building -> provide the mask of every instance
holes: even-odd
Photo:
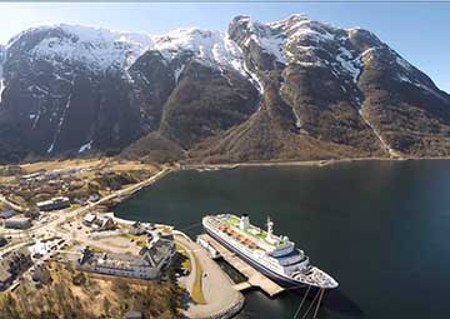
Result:
[[[69,198],[65,197],[56,197],[49,200],[38,202],[37,205],[40,211],[47,211],[58,210],[70,207],[70,202]]]
[[[127,277],[150,280],[160,278],[164,270],[170,265],[175,254],[175,246],[173,241],[155,237],[148,245],[142,249],[138,256],[134,256],[125,254],[105,253],[95,253],[87,247],[84,249],[83,254],[79,262],[80,269],[103,274]]]
[[[0,290],[4,290],[8,288],[12,284],[15,279],[32,266],[33,264],[29,250],[27,248],[23,247],[3,256],[0,260]]]
[[[93,227],[94,229],[98,231],[102,231],[113,230],[117,228],[117,224],[112,217],[105,217],[101,218],[97,217],[94,222]]]
[[[138,221],[134,223],[129,231],[129,234],[132,235],[140,236],[141,235],[147,235],[154,231],[157,228],[153,225],[155,224],[147,223],[142,223]]]
[[[100,217],[94,214],[88,214],[86,215],[85,215],[82,222],[84,225],[88,226],[97,231],[102,231],[113,230],[117,228],[117,224],[112,217]]]
[[[23,216],[24,215],[18,215],[18,216],[10,218],[5,220],[4,225],[5,228],[16,229],[27,229],[31,227],[31,219]]]
[[[8,219],[18,214],[17,213],[17,212],[13,210],[5,210],[0,213],[0,219]]]
[[[83,224],[87,226],[91,226],[97,218],[98,217],[94,214],[86,214],[83,218]]]

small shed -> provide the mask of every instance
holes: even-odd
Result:
[[[94,214],[88,214],[86,215],[85,215],[83,219],[83,223],[86,225],[91,225],[97,218],[98,217]]]

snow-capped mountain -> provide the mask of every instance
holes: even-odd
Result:
[[[309,148],[312,142],[321,150],[317,153],[327,154],[337,144],[343,146],[340,151],[347,151],[351,154],[358,153],[370,156],[388,154],[392,156],[431,154],[441,155],[449,153],[450,111],[449,95],[439,90],[428,77],[410,64],[369,31],[358,28],[350,29],[340,29],[308,18],[302,15],[294,15],[285,20],[266,24],[257,22],[246,16],[235,17],[229,27],[230,36],[242,49],[248,66],[265,86],[273,88],[271,101],[266,100],[266,109],[270,111],[268,115],[273,117],[275,112],[282,118],[283,125],[290,121],[297,129],[299,134],[295,136],[278,129],[265,133],[277,137],[267,144],[295,158],[303,155],[292,149],[292,144],[297,148]],[[226,140],[228,144],[238,145],[243,136],[230,135]],[[255,129],[259,131],[261,124],[255,122]],[[287,143],[279,143],[279,140],[291,140]],[[260,121],[267,121],[265,114]]]
[[[110,67],[125,68],[133,63],[135,59],[152,46],[151,36],[144,34],[116,32],[108,30],[81,26],[63,25],[34,28],[26,31],[13,38],[7,45],[8,51],[23,50],[24,38],[33,37],[30,44],[30,52],[27,52],[31,58],[47,60],[54,64],[69,64],[73,65],[82,64],[88,66],[92,69],[102,71]]]
[[[178,29],[163,35],[134,34],[86,27],[63,25],[30,29],[13,38],[0,52],[0,132],[1,159],[11,161],[30,156],[53,156],[66,153],[80,154],[90,152],[123,153],[127,156],[147,156],[161,160],[187,157],[212,161],[234,161],[272,159],[294,159],[375,156],[437,156],[450,154],[450,96],[438,89],[430,79],[370,32],[359,28],[342,29],[310,19],[303,15],[294,15],[286,19],[271,23],[262,23],[245,16],[234,17],[225,33],[194,28]]]

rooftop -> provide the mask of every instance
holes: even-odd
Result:
[[[170,254],[173,247],[173,242],[169,240],[159,238],[155,241],[152,241],[149,246],[142,249],[139,255],[133,255],[117,253],[96,253],[90,252],[88,248],[85,252],[86,259],[82,263],[86,262],[89,264],[97,264],[107,268],[122,269],[131,269],[135,267],[158,267],[161,262]]]

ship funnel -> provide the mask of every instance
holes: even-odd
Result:
[[[240,219],[239,229],[244,230],[244,231],[248,229],[250,223],[249,216],[247,214],[243,214]]]

